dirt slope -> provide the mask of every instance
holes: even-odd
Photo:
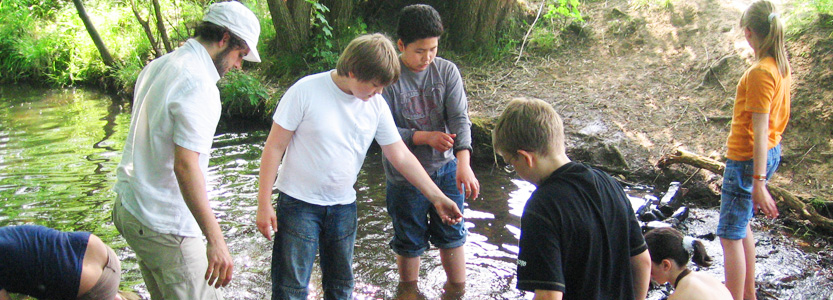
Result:
[[[671,180],[687,181],[689,185],[714,188],[720,177],[685,166],[662,172],[653,166],[659,157],[676,147],[714,157],[725,155],[736,85],[743,72],[752,62],[753,54],[738,27],[738,18],[752,0],[727,1],[707,0],[675,1],[668,8],[651,5],[636,6],[626,1],[587,2],[583,10],[588,23],[581,30],[563,33],[563,45],[555,50],[533,49],[516,64],[512,61],[490,66],[461,66],[471,101],[472,116],[488,119],[496,117],[507,101],[515,97],[533,97],[552,102],[564,117],[572,156],[604,167],[614,173],[621,173],[629,180],[661,185]],[[784,136],[782,166],[773,183],[805,196],[833,200],[833,181],[830,177],[833,128],[830,105],[833,88],[833,76],[830,69],[833,53],[828,31],[809,30],[791,39],[788,44],[793,70],[793,118]],[[788,19],[795,8],[789,0],[778,6]],[[708,189],[700,189],[701,197],[713,202],[718,200]]]

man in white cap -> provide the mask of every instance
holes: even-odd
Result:
[[[261,62],[256,48],[260,32],[260,25],[254,14],[240,2],[222,2],[211,5],[192,38],[175,51],[153,61],[144,68],[136,82],[131,123],[125,144],[122,159],[117,169],[117,181],[114,188],[118,195],[114,205],[113,218],[116,227],[137,254],[141,271],[152,299],[223,299],[217,288],[228,285],[232,278],[233,262],[220,227],[208,200],[206,185],[208,161],[214,135],[221,113],[221,103],[216,83],[230,68],[240,68],[242,60]],[[204,234],[207,245],[201,240]]]

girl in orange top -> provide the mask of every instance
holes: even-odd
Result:
[[[786,55],[783,36],[784,26],[772,3],[768,1],[756,1],[744,12],[740,24],[757,60],[745,73],[738,84],[731,129],[728,141],[728,150],[722,190],[720,219],[717,231],[724,252],[725,282],[734,299],[756,299],[755,286],[755,243],[749,223],[754,211],[758,210],[771,219],[778,216],[777,207],[766,187],[767,178],[771,177],[780,163],[781,137],[790,115],[790,67]]]

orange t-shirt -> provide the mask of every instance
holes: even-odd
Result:
[[[752,113],[769,113],[769,121],[768,150],[780,143],[782,134],[788,122],[790,115],[790,95],[791,75],[781,76],[774,58],[766,57],[749,68],[738,83],[730,134],[728,138],[728,149],[727,158],[738,161],[745,161],[753,158],[753,151],[754,139],[752,123]]]

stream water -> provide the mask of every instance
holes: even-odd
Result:
[[[0,225],[37,224],[68,231],[89,231],[98,235],[117,252],[123,263],[122,289],[136,290],[144,299],[148,297],[133,253],[113,226],[110,217],[114,194],[111,190],[124,139],[129,125],[129,106],[99,93],[81,89],[43,89],[0,85]],[[475,172],[482,186],[481,197],[467,203],[464,215],[469,234],[466,250],[468,280],[463,295],[457,291],[444,289],[445,278],[436,248],[429,250],[423,258],[418,293],[410,295],[417,299],[459,298],[468,299],[515,299],[532,297],[515,289],[515,266],[520,216],[526,200],[534,187],[500,168],[476,165]],[[235,261],[234,279],[225,292],[227,299],[268,299],[270,295],[270,276],[271,244],[258,233],[254,225],[259,157],[268,131],[257,129],[240,132],[219,132],[215,138],[209,175],[209,195]],[[392,235],[392,227],[384,203],[384,179],[378,151],[371,150],[356,184],[359,217],[354,264],[356,280],[355,295],[357,299],[390,299],[396,296],[399,288],[394,255],[387,245]],[[806,251],[795,239],[785,236],[774,222],[755,222],[756,233],[763,229],[759,243],[758,278],[765,296],[780,299],[829,299],[833,290],[831,268],[833,253],[828,247]],[[694,209],[681,227],[691,235],[708,237],[716,228],[717,212],[714,208]],[[705,242],[716,263],[706,271],[722,279],[722,253],[718,240]],[[320,271],[316,267],[311,284],[311,298],[321,298]],[[650,295],[651,299],[663,299],[663,293],[655,288]],[[635,202],[641,199],[638,193],[633,193]]]

